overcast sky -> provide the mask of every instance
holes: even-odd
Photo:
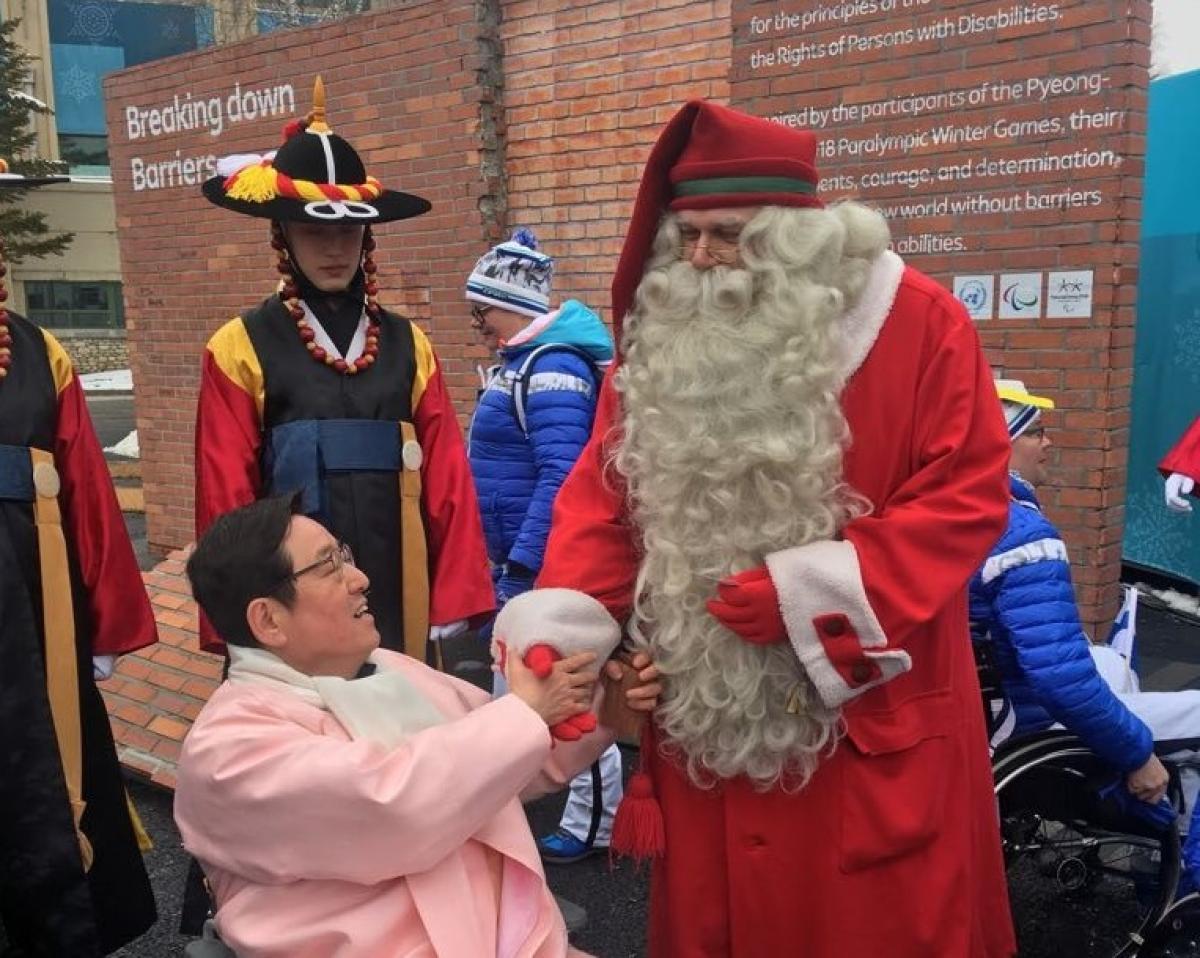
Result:
[[[1164,69],[1161,75],[1170,75],[1200,69],[1200,0],[1154,0],[1156,40]]]

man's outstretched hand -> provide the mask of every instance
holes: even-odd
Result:
[[[548,725],[552,727],[579,713],[588,711],[591,705],[593,691],[597,677],[594,667],[596,656],[591,652],[579,653],[554,662],[546,678],[539,678],[520,656],[510,652],[507,657],[506,678],[511,692],[531,707]]]
[[[648,654],[644,652],[636,652],[625,666],[636,672],[636,684],[628,684],[625,694],[625,703],[631,710],[641,712],[651,712],[656,708],[662,692],[662,686],[658,669],[652,662]],[[617,660],[609,660],[604,667],[606,677],[616,684],[621,682],[625,672],[624,663]]]
[[[786,627],[780,610],[778,594],[766,568],[760,566],[722,579],[718,585],[718,596],[705,603],[709,613],[723,625],[749,643],[760,645],[774,644],[787,638]]]

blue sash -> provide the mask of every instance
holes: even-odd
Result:
[[[395,473],[401,470],[401,435],[399,422],[362,419],[332,419],[328,420],[295,420],[270,429],[264,444],[263,469],[264,483],[271,494],[301,492],[301,509],[305,515],[327,517],[327,501],[324,478],[328,473],[377,471]]]
[[[32,475],[32,467],[30,453],[27,447],[0,444],[0,500],[31,502],[36,498]]]

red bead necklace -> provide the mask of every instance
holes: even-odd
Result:
[[[362,266],[365,275],[366,309],[368,320],[365,345],[362,354],[352,362],[334,356],[315,342],[315,332],[308,322],[299,298],[299,290],[295,280],[291,259],[279,224],[272,223],[271,245],[278,255],[277,268],[283,280],[280,296],[296,324],[299,336],[313,360],[346,375],[353,375],[365,370],[375,362],[379,349],[381,309],[376,300],[378,289],[376,278],[377,267],[372,256],[376,245],[368,226],[364,238]]]
[[[7,376],[12,360],[11,350],[13,341],[8,323],[8,315],[5,305],[8,295],[4,280],[7,273],[7,269],[4,258],[4,245],[0,240],[0,380]]]

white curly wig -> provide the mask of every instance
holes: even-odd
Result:
[[[667,751],[681,757],[693,782],[704,788],[721,779],[745,774],[759,787],[802,788],[840,735],[840,712],[825,706],[787,643],[766,647],[749,645],[710,616],[704,606],[724,576],[762,564],[767,553],[834,537],[849,518],[869,510],[869,504],[842,481],[842,458],[850,438],[838,399],[845,375],[838,320],[862,293],[872,261],[887,248],[889,237],[883,216],[849,202],[824,210],[764,207],[743,227],[740,265],[699,270],[680,260],[678,219],[665,216],[623,333],[624,359],[614,381],[624,404],[623,434],[610,463],[626,481],[644,555],[638,578],[632,632],[651,652],[667,682],[657,717]]]

